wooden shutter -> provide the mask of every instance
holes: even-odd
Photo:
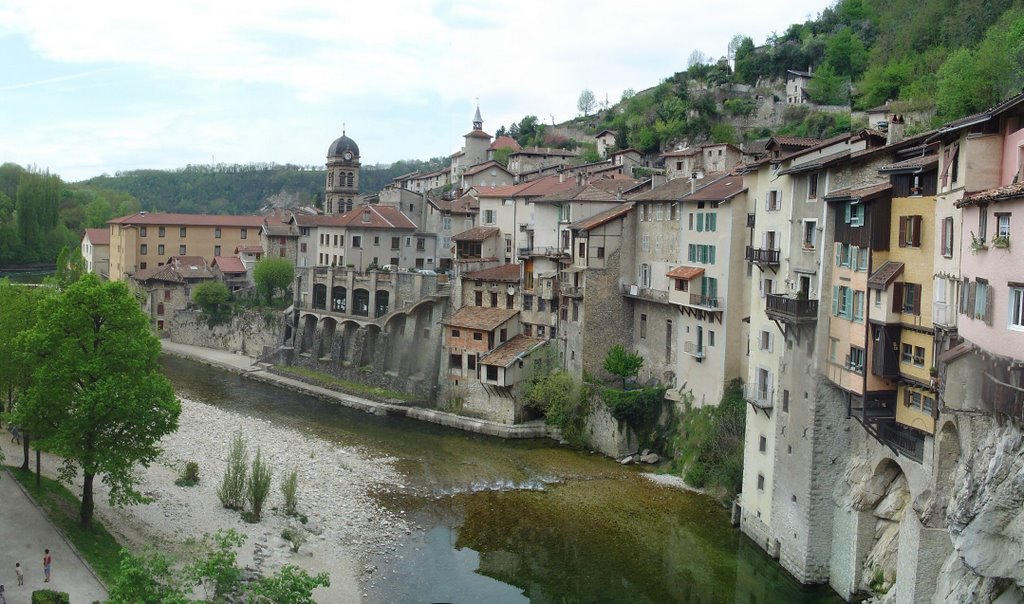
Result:
[[[892,312],[896,313],[901,312],[902,308],[904,283],[900,282],[893,283],[892,298]]]
[[[975,299],[977,286],[977,282],[971,281],[968,286],[967,305],[967,316],[971,318],[975,318]]]
[[[912,241],[912,245],[915,247],[920,247],[921,243],[921,238],[922,218],[920,215],[911,217],[913,225],[912,234],[913,234]]]
[[[950,219],[946,217],[943,221],[941,237],[941,254],[946,256],[947,244],[947,223]]]
[[[906,245],[907,219],[904,215],[899,218],[899,226],[898,243],[899,247],[905,247]]]
[[[919,316],[921,313],[921,308],[922,286],[918,284],[913,286],[915,291],[914,304],[914,309],[913,314]]]
[[[986,289],[986,301],[985,316],[984,320],[987,326],[992,326],[993,320],[994,308],[993,310],[994,290],[990,284]]]

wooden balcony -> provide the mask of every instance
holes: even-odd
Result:
[[[745,256],[747,261],[760,266],[764,266],[777,267],[780,262],[780,250],[776,249],[756,248],[747,245]]]
[[[766,313],[769,319],[794,324],[813,323],[817,321],[818,305],[818,300],[804,299],[778,294],[767,294],[766,299]]]
[[[993,410],[1018,421],[1024,422],[1024,388],[1017,387],[999,380],[990,374],[985,372],[982,388],[982,398],[984,402],[992,406]]]

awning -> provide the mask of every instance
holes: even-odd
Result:
[[[680,266],[668,271],[667,276],[674,279],[691,280],[702,275],[705,272],[703,268],[684,266]]]
[[[867,286],[878,289],[884,289],[903,271],[904,263],[900,262],[889,261],[880,266],[868,279]]]

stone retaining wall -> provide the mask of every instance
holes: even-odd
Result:
[[[234,316],[228,322],[212,327],[208,326],[205,315],[199,311],[176,311],[167,328],[168,338],[173,342],[227,351],[256,357],[263,353],[265,346],[275,347],[278,342],[282,325],[277,311],[247,310]]]

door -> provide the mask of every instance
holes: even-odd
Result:
[[[799,276],[799,294],[802,299],[810,299],[810,294],[811,280],[809,276]]]

